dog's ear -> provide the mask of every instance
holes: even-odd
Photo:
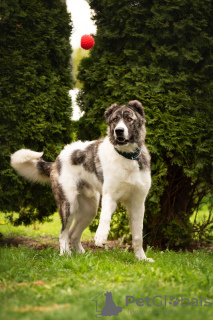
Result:
[[[105,115],[106,123],[109,124],[109,120],[111,115],[114,111],[120,107],[118,104],[115,103],[113,104],[105,111]]]
[[[133,100],[128,103],[128,107],[129,107],[140,114],[143,118],[145,118],[145,114],[144,109],[141,103],[137,100]]]

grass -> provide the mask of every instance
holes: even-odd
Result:
[[[27,236],[32,238],[36,238],[44,236],[47,237],[53,237],[57,238],[57,241],[61,230],[61,223],[60,218],[58,213],[55,213],[51,218],[52,221],[47,223],[36,223],[36,225],[25,226],[23,225],[15,227],[6,221],[4,213],[0,212],[0,232],[1,232],[6,236],[14,236],[18,235],[23,236]],[[89,229],[86,229],[83,234],[83,239],[87,239],[92,238],[93,235],[90,233]]]
[[[76,319],[80,320],[96,318],[96,302],[91,300],[104,291],[111,291],[115,304],[122,307],[122,312],[117,316],[111,316],[110,319],[176,319],[187,320],[193,318],[197,320],[206,319],[213,319],[213,250],[196,250],[192,253],[180,251],[177,253],[167,250],[163,252],[152,248],[147,248],[147,256],[154,259],[155,263],[142,262],[136,261],[133,252],[129,252],[125,249],[119,250],[118,248],[101,250],[86,250],[85,255],[78,255],[74,252],[71,257],[65,256],[60,257],[58,248],[48,247],[41,250],[35,247],[20,246],[17,248],[12,246],[0,248],[0,318],[6,320],[18,319],[29,320]],[[60,227],[58,215],[55,214],[52,222],[37,226],[37,231],[30,227],[13,227],[9,225],[0,224],[0,231],[7,237],[21,236],[39,239],[43,236],[57,238],[59,233]],[[98,311],[104,304],[105,298],[102,293],[97,299]],[[142,300],[136,300],[141,297],[145,302],[146,297],[151,298],[149,305],[139,306]],[[126,306],[126,296],[133,296],[136,301]],[[87,229],[84,235],[84,240],[93,237]],[[180,303],[176,306],[168,304],[176,299]],[[206,298],[209,298],[210,306],[204,306]],[[157,296],[153,302],[158,305],[163,301],[162,306],[154,306],[152,299]],[[188,302],[182,298],[189,299],[189,306],[183,304]],[[164,305],[165,296],[167,296],[167,306]],[[202,295],[203,305],[199,304]],[[4,221],[0,215],[0,222]]]

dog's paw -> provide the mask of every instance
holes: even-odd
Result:
[[[154,262],[156,261],[151,258],[146,258],[145,261],[153,263]]]
[[[79,253],[84,254],[85,252],[85,251],[82,245],[80,244],[75,248],[77,253]]]
[[[146,257],[142,256],[136,256],[136,259],[140,261],[145,261],[153,263],[155,261],[151,258],[148,258],[145,256]]]
[[[102,246],[106,243],[107,239],[107,236],[102,234],[101,235],[99,231],[98,233],[98,229],[97,231],[94,239],[95,241],[95,245],[99,247],[104,247]]]
[[[71,239],[71,244],[73,248],[77,253],[81,253],[84,254],[85,252],[85,251],[81,243],[82,242],[76,242],[72,240],[74,239]]]
[[[62,256],[64,255],[71,256],[71,250],[66,251],[62,250],[61,250],[59,255]]]
[[[101,238],[103,237],[95,237],[95,245],[98,247],[103,247],[105,243],[105,241]]]
[[[147,258],[145,253],[143,249],[142,248],[140,249],[135,251],[135,256],[137,260],[142,261],[153,262],[155,261],[151,258]]]

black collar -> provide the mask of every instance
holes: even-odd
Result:
[[[127,159],[132,160],[138,160],[138,158],[141,152],[141,150],[142,149],[138,148],[133,152],[127,153],[128,152],[123,152],[114,147],[117,152],[121,155]]]

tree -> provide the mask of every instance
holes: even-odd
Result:
[[[42,221],[48,216],[53,213],[56,206],[49,186],[32,185],[19,177],[10,166],[10,154],[21,148],[28,148],[38,151],[44,151],[46,161],[53,161],[64,144],[70,142],[71,136],[70,116],[72,111],[69,91],[73,85],[70,62],[71,58],[71,50],[69,39],[72,29],[71,21],[65,5],[59,0],[2,0],[1,5],[0,36],[1,45],[0,60],[1,83],[0,90],[0,107],[1,111],[0,128],[1,143],[0,147],[1,159],[0,186],[0,211],[15,211],[19,213],[19,217],[15,220],[16,224],[24,223],[28,224],[38,219]]]
[[[213,173],[212,169],[213,157],[211,152],[213,144],[213,81],[212,77],[213,61],[212,45],[213,41],[213,22],[212,17],[213,9],[212,0],[139,0],[135,1],[123,0],[114,1],[110,0],[88,0],[89,4],[95,13],[93,18],[97,26],[97,34],[95,38],[95,45],[88,58],[84,58],[80,64],[78,78],[82,84],[82,89],[78,98],[79,107],[85,112],[84,117],[80,119],[78,137],[84,139],[87,131],[89,138],[96,138],[103,133],[103,118],[104,110],[114,102],[124,104],[131,100],[138,99],[144,104],[147,121],[147,142],[152,158],[152,188],[146,205],[145,226],[146,241],[150,244],[164,246],[185,246],[191,242],[193,227],[190,221],[190,217],[194,211],[198,209],[204,197],[208,194],[210,204],[212,200],[212,183]]]
[[[76,79],[78,71],[78,66],[83,57],[89,56],[88,55],[88,51],[85,50],[79,47],[80,48],[75,49],[72,56],[73,56],[73,71],[74,77],[76,81],[75,84],[75,88],[78,88],[78,90],[81,86],[80,82]]]

